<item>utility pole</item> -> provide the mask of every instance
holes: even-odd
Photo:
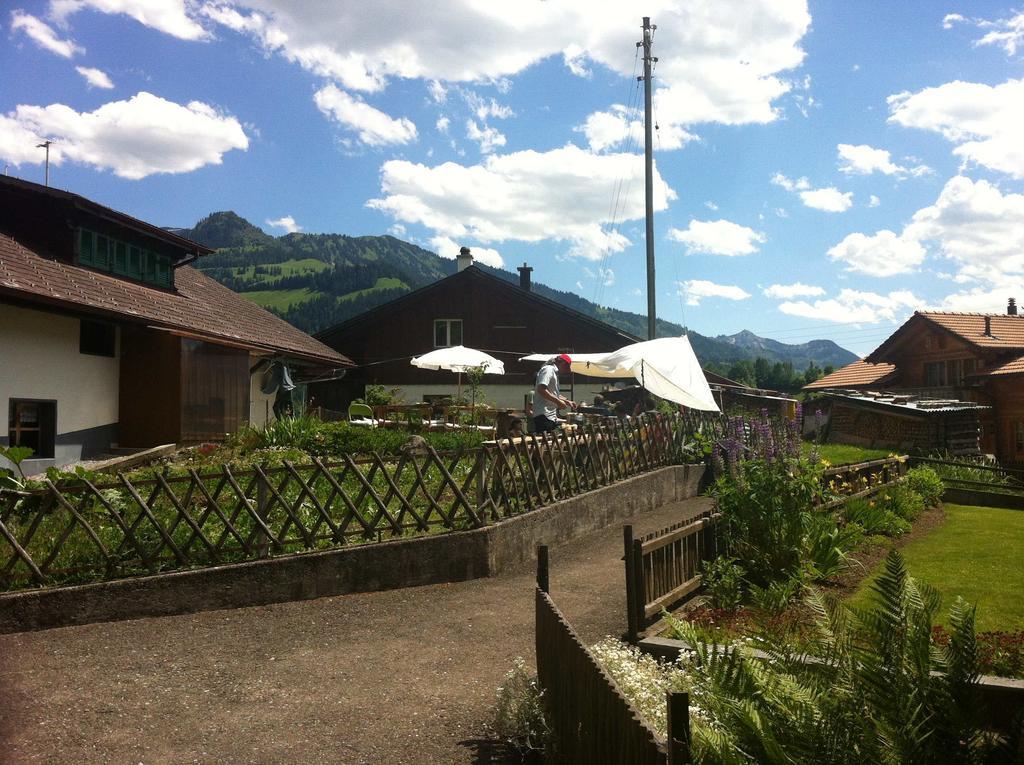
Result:
[[[44,185],[48,187],[48,177],[49,155],[49,148],[53,142],[47,139],[42,143],[37,145],[36,148],[45,148],[45,181]]]
[[[651,64],[659,59],[651,56],[652,33],[658,27],[650,24],[650,17],[643,17],[643,41],[636,44],[643,47],[645,118],[644,116],[645,140],[645,194],[647,289],[648,339],[656,339],[656,302],[653,203],[653,161],[652,138],[652,81]]]

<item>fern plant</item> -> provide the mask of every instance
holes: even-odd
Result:
[[[941,600],[934,590],[908,576],[902,557],[894,550],[886,560],[884,574],[875,582],[873,603],[859,610],[813,592],[806,601],[814,616],[814,632],[799,651],[787,645],[763,641],[722,645],[709,644],[693,626],[677,621],[672,626],[693,648],[685,661],[692,676],[692,698],[697,707],[692,719],[692,738],[697,762],[723,764],[737,763],[851,765],[855,763],[986,763],[1003,761],[995,741],[983,735],[977,715],[977,652],[974,635],[974,610],[958,599],[950,615],[952,637],[946,647],[933,644],[930,631]],[[754,646],[764,651],[755,657]]]

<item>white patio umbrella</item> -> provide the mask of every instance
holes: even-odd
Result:
[[[485,374],[504,374],[504,367],[503,362],[484,352],[459,345],[450,347],[440,348],[420,356],[412,358],[410,362],[413,366],[424,369],[446,370],[458,373],[459,396],[461,397],[461,373],[469,371],[473,369],[482,368]]]

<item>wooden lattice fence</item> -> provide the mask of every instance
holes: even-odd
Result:
[[[121,475],[98,484],[82,477],[28,492],[0,492],[0,590],[91,581],[228,563],[423,534],[443,533],[475,528],[663,466],[683,462],[695,431],[715,428],[715,418],[695,414],[645,417],[580,428],[577,432],[494,443],[475,449],[440,454],[426,445],[394,457],[353,458],[238,470],[225,466],[214,472],[189,471],[184,475],[157,474],[139,480]]]

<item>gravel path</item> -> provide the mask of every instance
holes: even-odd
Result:
[[[486,725],[492,715],[496,688],[517,655],[533,662],[533,571],[526,571],[490,579],[222,611],[74,627],[0,636],[0,763],[130,763],[484,763],[501,761],[497,746],[487,739]],[[551,588],[554,598],[587,642],[626,631],[621,526],[617,524],[551,551]],[[709,500],[693,499],[641,514],[632,521],[639,534],[662,527],[707,508]]]

